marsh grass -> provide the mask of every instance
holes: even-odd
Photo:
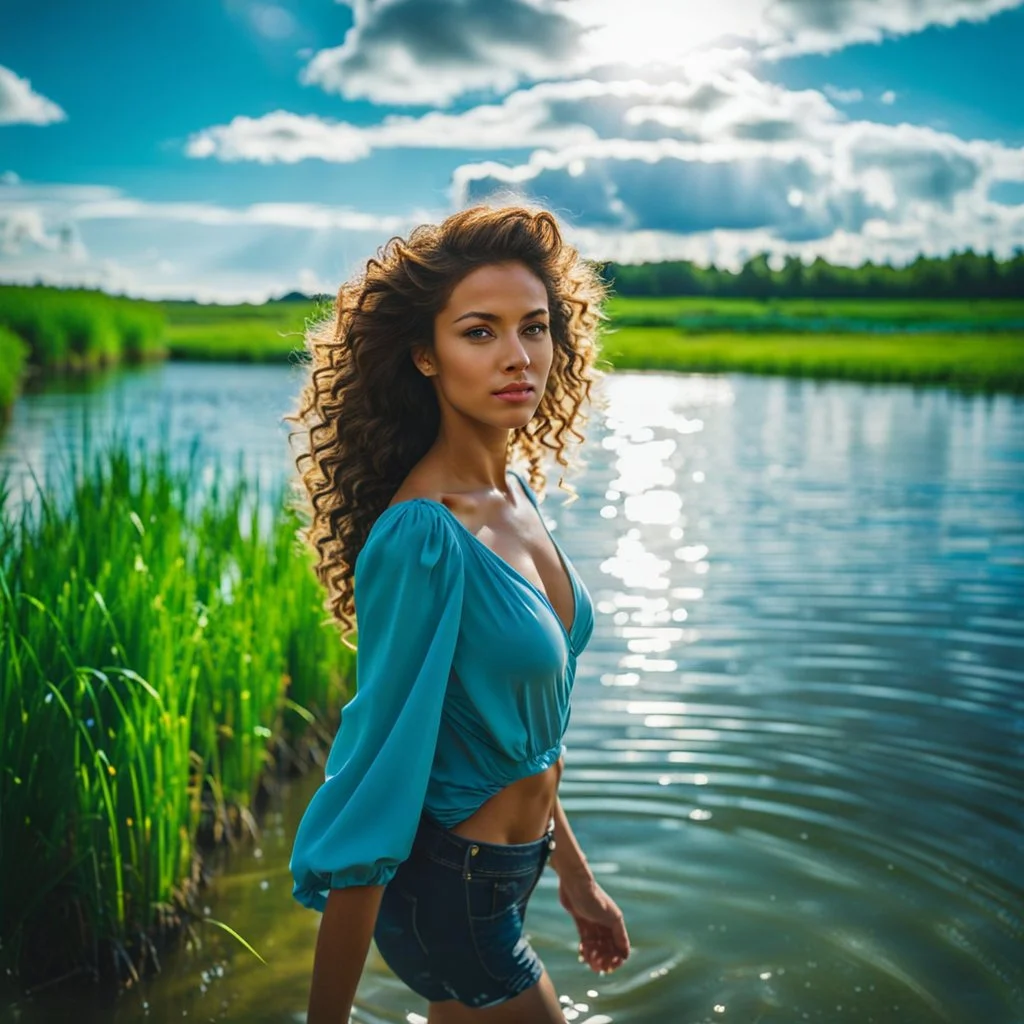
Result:
[[[86,438],[82,460],[48,473],[37,504],[8,515],[8,484],[0,482],[0,873],[0,963],[27,984],[75,971],[130,980],[155,963],[160,943],[189,919],[200,874],[196,838],[203,828],[214,839],[237,835],[239,821],[256,828],[251,809],[274,747],[296,750],[311,725],[323,735],[345,697],[353,661],[330,622],[307,554],[297,542],[298,515],[285,507],[284,491],[266,496],[241,473],[231,485],[215,470],[208,493],[199,495],[199,449],[194,444],[182,469],[173,468],[166,448],[144,457],[122,436],[96,447]],[[260,506],[276,510],[261,530]]]
[[[123,361],[134,362],[163,355],[165,316],[159,304],[112,296],[96,291],[18,286],[0,286],[0,325],[22,338],[29,347],[28,362],[42,371],[86,371]]]

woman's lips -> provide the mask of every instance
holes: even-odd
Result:
[[[499,399],[507,402],[518,403],[522,403],[531,399],[534,394],[533,387],[529,388],[495,393],[494,396]]]

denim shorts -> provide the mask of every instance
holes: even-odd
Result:
[[[545,967],[523,934],[526,907],[554,847],[553,818],[543,838],[524,844],[495,844],[464,838],[449,831],[423,812],[409,858],[401,864],[384,892],[373,938],[379,952],[393,973],[416,993],[430,1001],[457,1000],[473,1008],[502,1004],[538,982]]]

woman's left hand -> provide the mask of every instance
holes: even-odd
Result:
[[[559,902],[575,920],[580,937],[579,949],[580,957],[595,972],[615,970],[630,954],[630,944],[622,913],[614,901],[594,879],[579,882],[559,880]]]

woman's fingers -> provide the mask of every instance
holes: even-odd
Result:
[[[584,940],[579,945],[580,954],[579,958],[581,962],[585,962],[595,971],[611,971],[621,965],[624,959],[616,950],[607,936]]]

